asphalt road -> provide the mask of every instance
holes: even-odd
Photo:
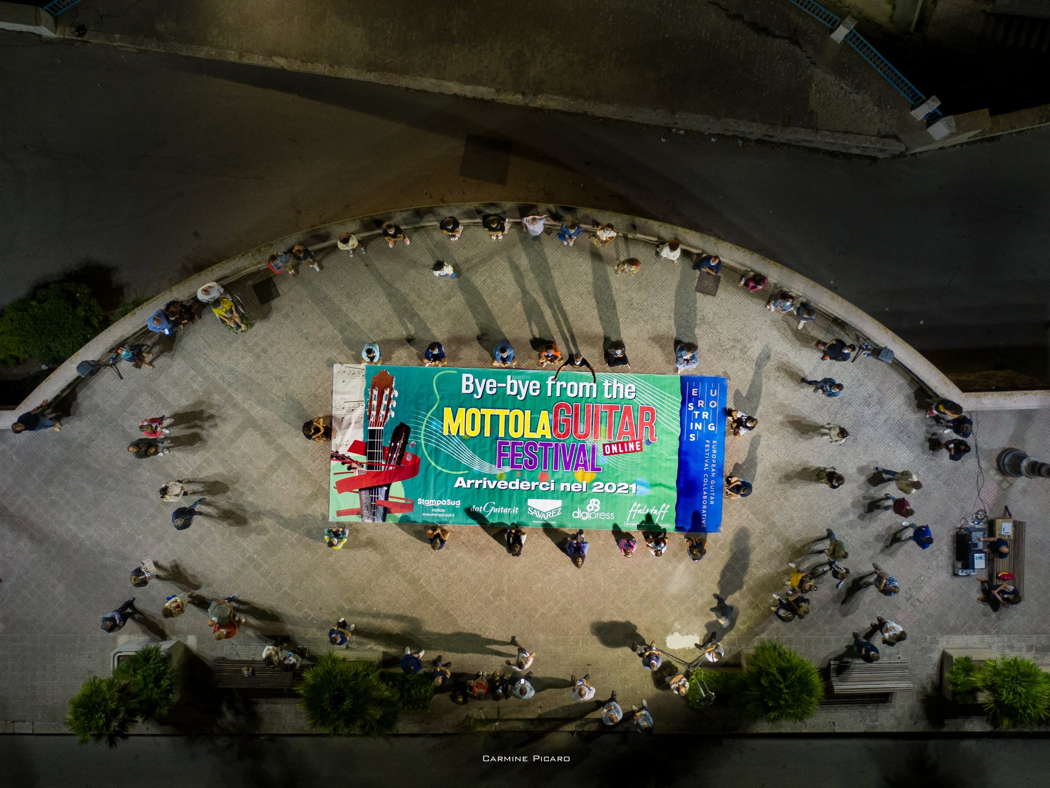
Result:
[[[151,293],[217,260],[289,232],[345,217],[422,204],[503,199],[608,207],[696,227],[768,255],[831,287],[869,311],[948,369],[1016,367],[1047,380],[1050,271],[1042,262],[1050,245],[1045,172],[1050,155],[1050,128],[911,159],[874,162],[797,149],[746,143],[558,113],[526,110],[309,75],[120,50],[84,42],[45,42],[26,35],[3,34],[0,93],[6,112],[0,132],[0,230],[6,240],[0,258],[0,303],[21,295],[36,281],[83,266],[114,291],[114,301]],[[470,135],[504,140],[509,152],[475,155],[465,141]]]
[[[680,786],[713,785],[756,788],[810,788],[814,786],[965,788],[1024,784],[1050,766],[1047,747],[1042,739],[801,737],[670,737],[599,733],[588,737],[568,734],[515,734],[385,738],[381,739],[309,737],[214,739],[196,741],[175,737],[134,737],[110,751],[105,745],[79,745],[72,736],[0,736],[0,777],[9,785],[27,788],[98,786],[139,788],[143,784],[201,788],[238,785],[285,788],[346,783],[355,786],[515,785],[570,786],[591,785]],[[499,763],[498,757],[524,758]]]

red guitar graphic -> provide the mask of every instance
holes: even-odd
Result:
[[[390,499],[389,490],[392,483],[414,477],[419,471],[419,457],[406,452],[410,428],[402,423],[395,426],[389,446],[384,447],[383,438],[386,424],[393,414],[396,406],[396,391],[393,377],[384,369],[373,377],[369,391],[367,407],[367,442],[353,441],[347,453],[331,452],[331,461],[344,463],[349,469],[347,478],[337,480],[335,487],[338,493],[357,491],[361,502],[360,508],[337,510],[336,515],[341,516],[360,514],[364,522],[384,522],[388,512],[402,513],[412,511],[414,502],[404,498]],[[352,456],[364,453],[364,465]]]

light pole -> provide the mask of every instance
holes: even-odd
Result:
[[[1039,477],[1050,478],[1050,463],[1042,462],[1032,459],[1022,450],[1015,448],[1006,448],[1000,452],[997,458],[997,467],[1004,475],[1012,477],[1027,477],[1032,478]]]

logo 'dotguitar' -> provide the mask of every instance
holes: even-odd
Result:
[[[539,519],[549,520],[561,514],[563,502],[561,500],[547,499],[530,499],[527,500],[528,512]]]

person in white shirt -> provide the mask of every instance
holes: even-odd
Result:
[[[357,237],[352,233],[345,233],[338,238],[337,243],[337,248],[351,257],[356,253],[367,254],[366,248],[362,245]]]
[[[681,246],[679,240],[671,240],[659,245],[656,249],[656,254],[660,257],[677,263],[681,254]]]
[[[577,680],[574,675],[570,680],[573,684],[572,693],[575,699],[582,702],[589,701],[593,698],[596,692],[596,688],[588,682],[589,674],[586,674]]]
[[[612,224],[603,224],[597,223],[594,228],[594,232],[592,236],[592,242],[599,247],[608,245],[616,238],[617,234]]]
[[[895,646],[897,643],[906,639],[907,635],[903,627],[896,622],[879,616],[876,621],[870,625],[870,630],[867,637],[869,638],[876,631],[880,632],[882,636],[882,641],[884,645]]]
[[[535,214],[524,217],[521,221],[523,229],[533,238],[538,239],[543,235],[545,227],[545,223],[550,217],[545,214]]]

